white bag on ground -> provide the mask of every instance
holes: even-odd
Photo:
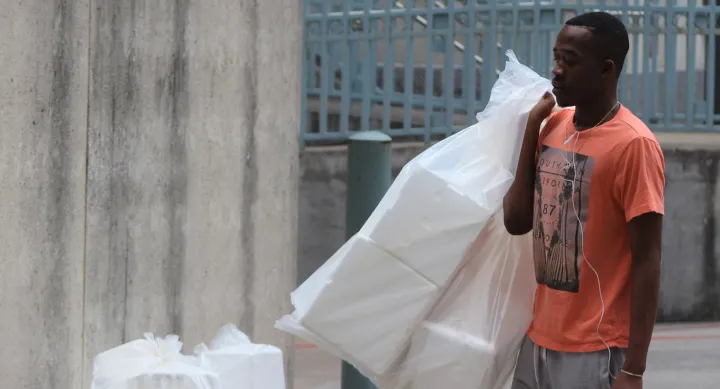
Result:
[[[198,345],[195,349],[195,353],[198,357],[202,367],[217,374],[220,380],[220,389],[285,389],[285,383],[284,364],[282,351],[275,346],[259,344],[253,344],[248,337],[232,324],[224,325],[208,347],[204,344]]]
[[[475,300],[458,295],[448,302],[448,283],[463,259],[470,243],[474,242],[492,215],[502,208],[502,199],[512,183],[528,113],[546,91],[552,89],[550,82],[520,63],[512,53],[508,52],[509,61],[493,88],[488,106],[477,115],[478,123],[432,146],[406,165],[361,230],[290,296],[296,311],[278,320],[277,328],[309,340],[329,352],[348,361],[384,389],[398,389],[389,383],[415,382],[433,369],[415,361],[456,360],[458,352],[468,354],[469,337],[474,337],[477,364],[486,354],[497,360],[497,356],[512,352],[515,336],[521,331],[509,326],[507,336],[495,329],[506,327],[507,314],[497,315],[516,307],[499,305],[496,309],[478,310],[478,317],[459,317],[486,332],[456,335],[464,338],[455,349],[438,337],[448,338],[467,328],[448,321],[436,307],[451,306],[455,310],[474,310],[471,305],[484,298],[490,306],[509,300],[518,284],[504,279],[495,273],[470,274],[475,278],[497,280],[486,294]],[[486,248],[507,238],[501,234],[475,248],[479,253],[478,263],[496,263],[502,259]],[[527,317],[528,307],[517,306],[519,317]],[[505,363],[496,363],[494,369],[506,370]],[[495,389],[478,382],[474,388]]]
[[[145,334],[144,338],[130,342],[106,351],[96,356],[94,363],[93,379],[90,389],[221,389],[218,377],[211,372],[200,367],[198,359],[180,354],[182,344],[177,336],[171,335],[164,338],[157,338],[150,334]]]

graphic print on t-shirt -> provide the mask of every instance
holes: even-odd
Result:
[[[580,272],[580,261],[582,257],[583,232],[578,220],[582,221],[583,229],[588,214],[590,191],[590,183],[595,162],[593,158],[577,153],[573,153],[543,145],[538,162],[535,189],[534,244],[534,259],[537,282],[553,289],[575,293],[579,292]]]

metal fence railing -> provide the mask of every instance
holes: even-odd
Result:
[[[630,49],[619,87],[620,100],[656,131],[715,131],[715,123],[720,122],[720,96],[716,96],[715,59],[720,42],[716,38],[719,5],[692,0],[597,0],[520,1],[514,0],[304,0],[303,98],[301,132],[303,144],[341,143],[355,131],[380,130],[397,139],[430,140],[448,135],[474,122],[476,113],[484,108],[498,73],[504,66],[506,49],[513,49],[520,60],[548,78],[552,68],[551,49],[556,35],[567,19],[579,13],[601,9],[616,14],[626,25],[630,33]]]

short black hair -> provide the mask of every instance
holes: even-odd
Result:
[[[576,16],[568,20],[565,25],[583,27],[591,31],[599,44],[597,48],[599,53],[605,58],[611,59],[617,65],[617,75],[619,76],[622,71],[627,54],[629,50],[629,39],[627,29],[620,19],[606,12],[588,12]]]

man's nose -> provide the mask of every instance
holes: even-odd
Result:
[[[558,65],[554,66],[552,70],[552,74],[556,76],[561,76],[563,75],[563,71],[560,66],[556,66]]]

